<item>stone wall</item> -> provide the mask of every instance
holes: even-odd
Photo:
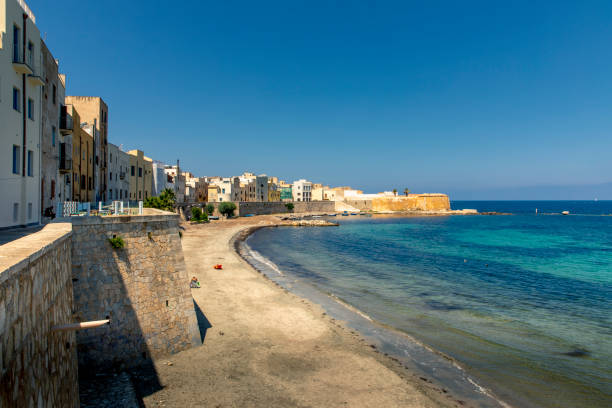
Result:
[[[96,369],[132,367],[145,363],[152,358],[164,356],[201,344],[197,322],[179,235],[178,215],[158,211],[160,215],[104,217],[73,217],[73,234],[72,247],[73,259],[74,297],[77,320],[84,321],[110,318],[111,325],[79,332],[77,336],[79,368],[86,376]],[[107,240],[115,236],[123,238],[126,247],[115,250]]]
[[[378,211],[382,212],[393,211],[433,211],[450,210],[450,201],[448,196],[444,194],[410,194],[407,196],[396,196],[398,197],[381,196],[363,200],[349,199],[344,200],[347,204],[364,211]]]
[[[261,215],[288,213],[285,202],[234,202],[237,208],[234,215],[244,216],[248,214]],[[310,202],[293,202],[294,206],[293,213],[322,212],[335,212],[335,203],[332,201],[312,201]],[[182,217],[191,217],[191,207],[196,206],[204,209],[208,203],[196,203],[194,204],[184,204],[179,206],[177,210]],[[218,202],[212,202],[215,207],[214,215],[220,215],[218,211],[218,206],[222,203]]]
[[[79,407],[76,341],[75,332],[52,332],[50,327],[60,324],[71,323],[73,305],[71,273],[71,225],[67,223],[46,225],[42,230],[6,244],[0,247],[0,342],[0,407]]]
[[[260,215],[286,213],[288,212],[284,202],[239,202],[241,203],[236,203],[238,208],[237,214],[241,216],[249,214]],[[312,201],[310,202],[293,202],[294,208],[292,212],[295,213],[320,212],[335,212],[335,203],[331,201]]]

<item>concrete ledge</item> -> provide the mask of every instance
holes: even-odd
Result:
[[[72,235],[72,225],[66,222],[58,223],[47,224],[42,230],[37,232],[0,246],[0,284],[9,279],[45,254],[58,246]]]
[[[174,213],[157,210],[159,213],[148,215],[113,216],[103,216],[105,217],[96,216],[68,217],[59,219],[59,222],[70,223],[76,226],[113,224],[136,223],[150,222],[179,221],[179,215]]]

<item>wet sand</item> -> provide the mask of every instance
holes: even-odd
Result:
[[[163,389],[143,398],[144,406],[193,407],[432,407],[465,405],[393,360],[381,354],[354,332],[325,314],[321,307],[284,290],[257,272],[236,254],[231,240],[241,232],[253,228],[277,224],[280,220],[272,215],[211,222],[204,225],[184,225],[182,244],[189,276],[197,276],[203,287],[192,290],[201,329],[205,335],[203,345],[154,362]],[[216,270],[211,267],[218,263],[223,264],[223,270]]]

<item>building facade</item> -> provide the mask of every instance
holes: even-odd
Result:
[[[164,170],[167,178],[166,187],[174,191],[176,203],[185,203],[185,196],[186,188],[185,179],[184,175],[180,171],[180,167],[177,165],[173,166],[166,166]]]
[[[2,39],[0,47],[0,139],[2,147],[0,155],[0,190],[2,194],[0,213],[0,229],[18,226],[34,225],[41,222],[40,166],[41,156],[41,102],[43,81],[42,76],[41,47],[40,33],[35,23],[35,17],[23,1],[9,0],[0,0],[0,35]]]
[[[312,200],[312,183],[303,179],[294,182],[292,186],[293,201],[303,201],[308,202]]]
[[[129,200],[138,201],[142,201],[151,196],[152,182],[152,160],[144,156],[143,150],[131,150],[128,151],[130,166],[128,176],[129,174]]]
[[[66,105],[66,111],[70,118],[72,145],[72,172],[71,181],[72,191],[71,195],[73,201],[86,202],[93,202],[95,197],[93,179],[94,181],[94,162],[93,158],[94,142],[92,136],[80,127],[80,116],[76,109],[71,105]]]
[[[90,132],[94,140],[94,172],[93,179],[95,191],[95,199],[98,201],[107,201],[107,183],[108,141],[108,108],[105,102],[100,97],[80,96],[65,96],[66,104],[72,104],[79,113],[81,121]]]
[[[152,193],[153,196],[159,196],[162,192],[167,186],[167,176],[164,170],[166,166],[162,161],[153,160],[152,165],[153,182]]]
[[[122,151],[119,147],[109,142],[108,147],[108,164],[107,162],[108,176],[107,184],[108,192],[108,201],[129,200],[129,184],[130,178],[128,174],[130,170],[130,157],[127,153]]]
[[[40,148],[41,146],[41,213],[43,219],[53,217],[57,207],[58,202],[65,200],[64,191],[60,187],[60,181],[64,176],[59,174],[61,140],[60,119],[65,93],[64,83],[60,78],[58,70],[58,63],[43,41],[41,41],[41,53],[44,83],[41,110],[42,130]]]

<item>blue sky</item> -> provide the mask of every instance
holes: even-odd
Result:
[[[504,191],[514,191],[519,198],[555,198],[565,191],[565,186],[595,185],[566,198],[612,198],[612,12],[612,2],[507,2],[473,1],[329,2],[303,1],[256,2],[58,1],[28,0],[42,34],[68,78],[68,95],[101,95],[109,105],[109,138],[112,143],[143,149],[148,156],[172,163],[179,157],[183,166],[199,175],[236,175],[248,170],[292,180],[303,177],[333,185],[350,185],[370,191],[407,187],[416,192],[449,192],[452,198],[508,198]],[[548,186],[540,196],[524,186]]]

